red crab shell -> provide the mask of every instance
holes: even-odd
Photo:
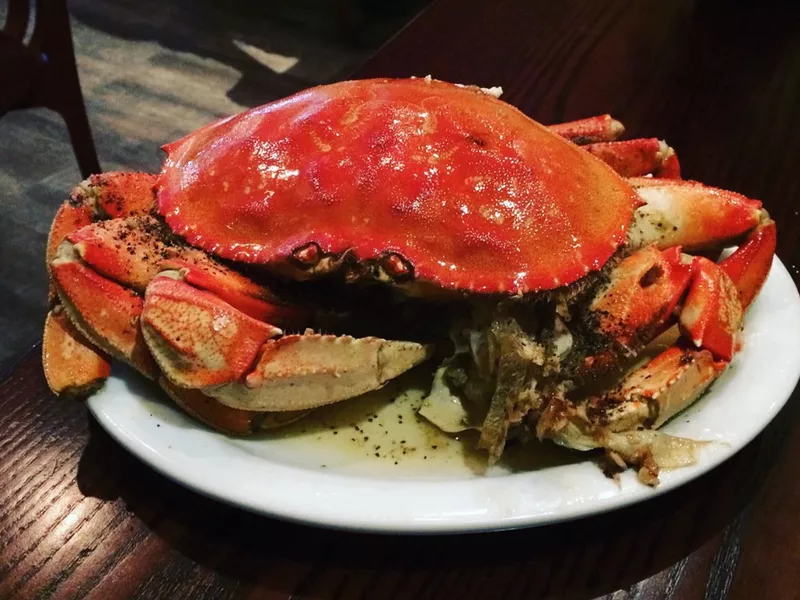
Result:
[[[348,249],[361,261],[396,252],[413,265],[414,277],[441,287],[485,293],[522,293],[567,285],[604,264],[625,238],[638,198],[625,181],[599,160],[536,123],[515,108],[482,91],[428,79],[351,81],[318,87],[214,123],[164,147],[168,155],[158,185],[158,207],[172,229],[193,244],[227,259],[267,265],[282,263],[297,249],[315,241],[324,253],[338,254]]]

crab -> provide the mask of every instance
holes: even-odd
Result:
[[[188,413],[224,433],[243,435],[289,423],[316,408],[371,391],[435,355],[443,358],[421,414],[447,432],[476,428],[490,461],[498,461],[508,440],[524,432],[579,450],[603,448],[616,463],[635,466],[644,482],[657,483],[658,469],[692,461],[692,444],[656,431],[663,423],[695,401],[724,370],[740,347],[743,315],[769,274],[776,243],[775,225],[758,200],[681,178],[676,152],[659,139],[618,140],[625,127],[608,115],[545,127],[498,98],[497,91],[427,79],[348,81],[314,88],[211,124],[167,146],[161,174],[105,172],[80,183],[56,214],[47,247],[52,307],[45,324],[43,360],[46,379],[55,394],[87,395],[109,377],[109,359],[120,359],[155,381]],[[428,310],[405,310],[409,306],[433,307],[449,334],[430,339],[410,334],[416,326],[434,323]],[[342,317],[326,303],[328,291],[345,301],[390,291]],[[739,249],[720,262],[713,262],[722,248],[737,243]],[[400,335],[381,336],[388,321]],[[652,357],[654,339],[662,350]]]

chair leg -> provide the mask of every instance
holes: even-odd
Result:
[[[98,160],[90,126],[79,86],[76,81],[77,90],[65,97],[60,107],[56,109],[65,121],[81,175],[85,178],[92,174],[101,172],[101,168]]]
[[[41,54],[46,60],[41,78],[39,94],[41,104],[58,112],[65,121],[73,148],[82,176],[86,177],[101,170],[96,152],[80,86],[73,46],[68,12],[65,0],[41,0],[37,3],[38,9],[36,27],[31,44],[38,46]]]

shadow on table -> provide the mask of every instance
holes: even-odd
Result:
[[[733,521],[762,486],[777,445],[782,442],[783,412],[763,436],[715,471],[682,488],[633,507],[569,523],[517,531],[455,536],[391,536],[333,531],[289,523],[254,515],[200,496],[152,471],[118,446],[94,420],[90,418],[90,441],[80,461],[78,483],[82,493],[111,501],[118,498],[172,549],[171,560],[186,556],[223,585],[232,581],[258,592],[274,591],[324,598],[338,595],[345,589],[359,590],[359,597],[528,597],[589,598],[627,587],[664,571],[720,534]],[[695,574],[704,580],[716,553],[715,543],[702,553],[707,566]],[[659,590],[679,582],[682,574],[662,572]]]
[[[120,40],[153,41],[167,49],[217,61],[239,70],[242,78],[227,92],[230,99],[245,106],[255,106],[315,84],[336,80],[348,74],[408,21],[424,8],[429,0],[405,0],[389,3],[372,0],[280,0],[266,3],[253,0],[175,0],[168,2],[145,0],[132,4],[123,0],[111,0],[101,3],[84,0],[75,0],[70,7],[72,16],[82,24],[117,38],[109,40],[102,36],[94,36],[84,49],[89,55],[96,54],[102,59],[106,44],[118,44]],[[155,60],[183,60],[177,57],[162,57]]]

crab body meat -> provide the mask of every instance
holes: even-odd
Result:
[[[374,289],[377,282],[432,304],[480,309],[466,336],[454,333],[456,353],[437,374],[434,397],[484,398],[481,445],[497,460],[510,430],[520,425],[574,449],[605,448],[616,460],[639,465],[649,483],[656,478],[658,467],[683,461],[688,444],[666,442],[652,430],[696,398],[723,369],[741,344],[742,315],[766,279],[775,246],[775,226],[757,200],[682,179],[675,150],[655,138],[616,141],[624,127],[607,115],[546,128],[480,88],[415,78],[344,82],[315,88],[217,122],[164,147],[167,157],[160,175],[106,174],[84,182],[56,215],[47,249],[55,316],[48,320],[44,352],[47,377],[56,392],[94,388],[106,373],[104,354],[124,360],[158,382],[187,412],[226,432],[243,433],[283,424],[318,406],[372,390],[432,355],[430,347],[418,342],[320,334],[313,306],[289,306],[266,287],[259,274],[302,282],[323,277],[357,284],[350,289]],[[680,331],[661,357],[622,375],[653,339],[669,330]],[[449,432],[470,426],[464,407],[437,418],[433,396],[423,414]],[[711,252],[744,240],[739,250],[719,265],[686,252]],[[83,370],[67,370],[66,350],[88,355],[100,348]],[[680,446],[680,461],[652,454]],[[611,389],[596,390],[598,380],[619,374]],[[411,319],[396,309],[386,319]],[[572,396],[576,388],[596,391]]]

